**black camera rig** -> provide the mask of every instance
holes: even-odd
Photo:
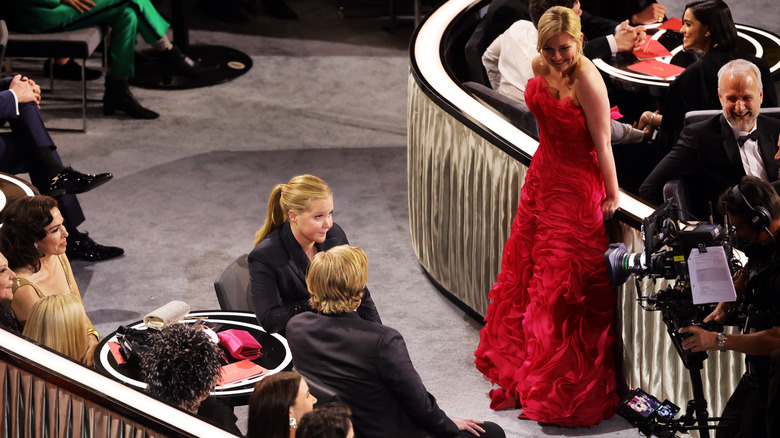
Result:
[[[709,437],[709,430],[718,427],[707,423],[720,419],[709,417],[701,379],[701,371],[704,361],[708,356],[706,352],[694,353],[682,347],[682,341],[691,334],[680,334],[679,328],[691,326],[700,326],[709,331],[722,331],[722,326],[714,322],[702,323],[703,319],[712,311],[713,305],[693,305],[688,258],[692,250],[707,252],[706,247],[721,246],[725,250],[731,275],[740,267],[739,262],[733,255],[728,228],[713,223],[685,222],[679,220],[679,210],[674,202],[667,201],[643,221],[642,229],[643,253],[629,253],[623,243],[611,244],[605,255],[609,280],[612,287],[617,287],[624,283],[631,274],[635,277],[637,297],[641,306],[647,311],[660,311],[668,333],[685,367],[689,370],[694,398],[687,403],[685,415],[678,419],[663,417],[629,415],[637,409],[628,409],[635,394],[624,400],[622,408],[618,412],[648,436],[673,437],[679,432],[699,429],[701,437]],[[675,280],[675,284],[644,296],[638,280],[645,277],[655,280],[660,278]]]

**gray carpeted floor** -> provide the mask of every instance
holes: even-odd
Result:
[[[202,29],[191,32],[194,42],[209,42],[237,47],[253,57],[255,68],[234,82],[203,89],[178,91],[134,90],[143,104],[161,113],[161,119],[149,122],[101,116],[99,103],[90,104],[88,133],[54,133],[63,160],[82,171],[112,171],[115,180],[97,190],[80,196],[88,219],[79,229],[89,232],[98,242],[123,246],[127,253],[123,258],[95,264],[74,262],[74,269],[91,319],[104,334],[173,299],[186,301],[195,309],[218,308],[212,282],[230,261],[249,250],[255,232],[264,218],[268,193],[273,185],[305,171],[324,177],[335,193],[335,219],[347,232],[352,244],[362,247],[369,256],[369,286],[385,323],[400,330],[406,339],[412,357],[426,385],[449,415],[490,420],[503,425],[509,437],[600,435],[631,438],[638,434],[625,420],[614,418],[592,428],[566,429],[516,419],[518,411],[492,412],[488,407],[488,384],[472,365],[480,325],[441,296],[424,277],[411,248],[408,226],[406,190],[406,98],[408,26],[389,33],[381,29],[390,22],[376,18],[338,20],[336,5],[305,0],[289,2],[301,15],[299,22],[276,22],[262,15],[236,28],[240,35]],[[102,83],[90,83],[91,97],[100,98]],[[777,23],[755,23],[778,32]],[[196,27],[209,27],[202,16],[195,21]],[[314,25],[323,26],[320,34],[309,30]],[[237,410],[245,424],[246,409]],[[752,2],[777,9],[769,2]]]

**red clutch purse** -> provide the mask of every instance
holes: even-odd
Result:
[[[262,356],[261,349],[262,347],[256,339],[247,331],[234,329],[230,329],[217,333],[220,341],[220,345],[234,358],[240,360],[254,360]]]

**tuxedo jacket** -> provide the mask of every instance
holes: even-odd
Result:
[[[395,329],[362,319],[354,312],[335,315],[320,315],[308,312],[296,315],[289,321],[286,335],[292,354],[295,368],[303,375],[312,377],[335,390],[352,411],[352,421],[356,436],[369,438],[456,437],[459,433],[457,426],[438,406],[435,399],[426,389],[412,364],[403,337]]]
[[[685,115],[688,111],[701,110],[720,109],[721,105],[718,96],[718,89],[717,72],[723,65],[735,59],[745,59],[755,64],[761,72],[764,96],[762,107],[775,107],[779,105],[771,74],[768,65],[765,60],[741,53],[735,50],[718,50],[714,49],[692,64],[673,81],[668,90],[661,113],[663,117],[658,139],[658,146],[661,156],[669,151],[676,141],[683,128]]]
[[[668,180],[679,179],[684,180],[690,196],[692,213],[700,220],[706,220],[709,211],[707,202],[712,202],[715,210],[718,197],[724,190],[737,184],[745,173],[737,141],[724,116],[720,114],[709,119],[690,125],[683,130],[678,141],[673,148],[659,163],[640,187],[640,195],[649,202],[659,206],[663,201],[663,186]],[[778,177],[778,164],[773,158],[778,149],[778,136],[780,132],[780,120],[770,117],[759,115],[757,123],[759,149],[769,182],[776,181]]]
[[[270,233],[248,254],[248,262],[251,286],[250,291],[256,314],[261,326],[267,331],[284,334],[287,323],[293,315],[311,310],[309,302],[310,296],[306,284],[306,275],[311,262],[291,231],[290,225],[288,221]],[[338,224],[334,223],[322,244],[315,243],[318,252],[327,250],[338,245],[349,244],[346,235]],[[357,313],[362,317],[381,324],[381,320],[368,289],[365,287],[363,299]]]

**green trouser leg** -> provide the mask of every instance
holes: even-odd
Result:
[[[51,10],[29,5],[16,6],[17,22],[31,33],[53,32],[78,29],[94,25],[105,25],[111,27],[111,40],[109,50],[109,74],[116,78],[134,77],[134,57],[136,37],[139,33],[146,42],[152,44],[159,40],[170,26],[160,15],[149,0],[97,0],[95,6],[89,12],[81,13],[66,5],[59,5]]]

